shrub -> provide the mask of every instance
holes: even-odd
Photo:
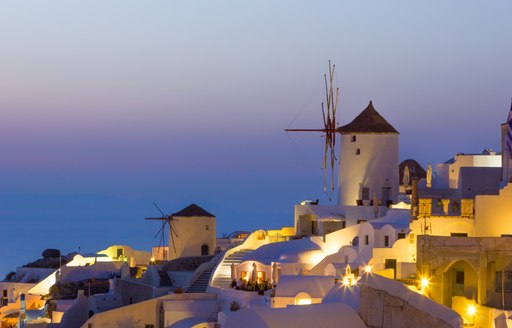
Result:
[[[59,258],[61,254],[59,249],[45,249],[42,253],[43,258]]]
[[[234,312],[240,310],[240,306],[238,302],[234,301],[232,301],[230,305],[230,311]]]

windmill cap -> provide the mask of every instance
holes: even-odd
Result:
[[[172,216],[177,217],[214,217],[216,216],[208,212],[199,206],[195,204],[192,204],[177,212],[172,214]]]
[[[399,133],[390,123],[386,121],[383,116],[378,113],[373,106],[372,101],[370,101],[368,105],[353,121],[346,125],[338,128],[338,132],[342,134],[359,133],[388,133],[397,134]]]

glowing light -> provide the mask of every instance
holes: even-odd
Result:
[[[421,286],[422,290],[425,290],[429,285],[429,280],[426,278],[421,278]]]
[[[150,263],[154,263],[155,261],[155,257],[151,257],[150,259]]]
[[[472,317],[473,316],[474,316],[476,312],[476,308],[475,305],[471,304],[470,304],[467,309],[467,311],[468,315]]]
[[[357,277],[357,279],[353,273],[351,273],[350,266],[347,266],[345,270],[345,275],[342,276],[342,285],[345,286],[355,286],[360,278],[361,277]]]
[[[344,276],[342,281],[342,285],[344,286],[348,286],[348,287],[357,285],[357,281],[358,279],[353,275],[349,276]]]
[[[312,304],[312,303],[311,299],[298,299],[296,303],[296,305],[308,305]]]
[[[369,274],[369,272],[370,274],[372,270],[372,266],[368,265],[366,265],[364,269],[364,272]]]

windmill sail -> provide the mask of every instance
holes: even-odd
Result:
[[[329,200],[332,200],[332,194],[335,188],[335,166],[336,158],[335,151],[337,127],[336,116],[339,99],[339,88],[334,88],[335,67],[329,60],[329,73],[324,75],[326,102],[321,104],[323,123],[323,129],[285,129],[286,132],[323,132],[325,138],[324,153],[322,165],[322,168],[324,172],[324,192],[329,195]]]

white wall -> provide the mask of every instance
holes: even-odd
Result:
[[[436,178],[433,184],[435,188],[450,188],[455,189],[459,187],[459,172],[461,167],[501,167],[502,163],[501,155],[497,154],[493,155],[483,154],[456,154],[454,157],[454,162],[446,164],[436,164]]]
[[[357,225],[354,225],[334,232],[326,235],[325,236],[326,254],[332,254],[338,252],[342,246],[347,245],[351,245],[353,238],[359,235],[359,231],[361,224]]]
[[[422,230],[425,223],[429,229],[426,233],[430,235],[441,236],[450,236],[451,233],[467,233],[469,238],[475,236],[475,230],[474,225],[475,221],[472,219],[457,217],[436,217],[434,216],[429,218],[422,218],[415,220],[410,224],[410,228],[416,236],[423,234]]]
[[[508,185],[501,189],[499,195],[486,195],[476,196],[475,201],[475,236],[482,237],[490,237],[494,236],[498,237],[504,234],[512,235],[512,183],[509,183]]]
[[[387,178],[391,187],[390,199],[396,202],[398,197],[398,190],[399,184],[398,180],[399,162],[398,150],[399,146],[399,134],[342,134],[340,140],[340,158],[338,190],[339,198],[338,205],[356,205],[356,200],[361,199],[361,187],[370,187],[370,199],[373,199],[373,193],[376,192],[377,199],[381,200],[381,189]],[[356,142],[351,142],[352,135],[356,136]],[[356,149],[360,149],[360,154],[356,156]]]
[[[216,299],[186,299],[184,296],[184,299],[172,300],[166,300],[162,302],[164,311],[164,327],[171,327],[179,321],[190,318],[199,318],[206,321],[211,318],[216,319],[216,313],[218,312],[219,306]]]
[[[197,256],[201,256],[201,246],[204,244],[208,245],[209,249],[208,255],[213,255],[216,245],[216,221],[215,217],[176,217],[172,224],[178,236],[177,239],[173,232],[172,236],[176,250],[175,252],[172,241],[169,237],[169,259],[172,259],[180,257]]]
[[[149,252],[143,251],[134,250],[132,247],[124,245],[113,245],[97,253],[100,254],[104,254],[108,256],[113,259],[123,260],[126,259],[127,263],[132,257],[135,261],[135,264],[140,265],[146,265],[149,263],[151,255]],[[123,249],[123,258],[118,259],[117,254],[118,249]],[[100,260],[97,261],[100,262]]]
[[[493,155],[475,154],[467,155],[463,154],[459,154],[455,156],[456,162],[450,165],[449,174],[450,184],[450,188],[457,188],[458,184],[459,172],[461,167],[501,167],[501,155]]]

